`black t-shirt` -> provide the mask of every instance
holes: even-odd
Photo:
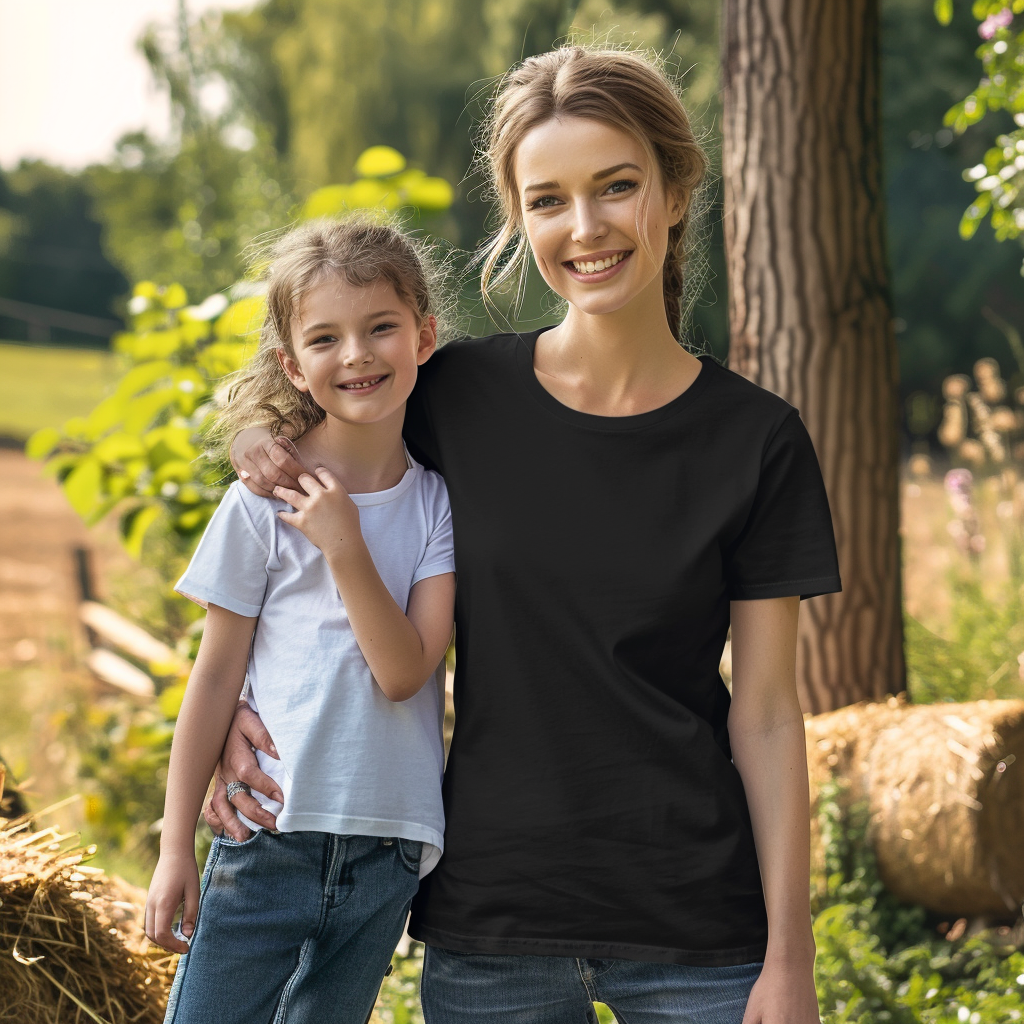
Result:
[[[451,500],[457,573],[455,731],[443,784],[446,819],[445,852],[414,900],[410,934],[430,944],[464,952],[618,958],[695,965],[730,965],[764,958],[768,923],[743,782],[731,759],[727,722],[730,697],[718,671],[729,622],[729,599],[811,596],[841,590],[829,507],[813,445],[794,407],[707,356],[693,385],[663,407],[637,415],[610,418],[571,410],[543,389],[532,370],[536,332],[451,343],[425,364],[407,410],[406,438],[414,456],[443,474]]]

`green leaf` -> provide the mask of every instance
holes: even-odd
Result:
[[[134,400],[129,407],[124,419],[123,428],[126,433],[140,435],[147,431],[162,412],[176,404],[178,393],[175,387],[164,387],[153,391]]]
[[[186,292],[183,286],[177,283],[168,286],[161,297],[161,302],[166,309],[178,309],[186,306],[188,301]]]
[[[348,185],[332,185],[315,190],[307,199],[302,209],[301,218],[306,220],[322,217],[333,217],[339,215],[348,207]]]
[[[452,204],[454,197],[454,191],[449,183],[444,179],[436,177],[425,177],[411,185],[407,193],[407,199],[410,204],[426,212],[438,212],[448,209]]]
[[[92,411],[87,419],[86,431],[90,439],[98,439],[121,422],[128,406],[126,399],[120,393],[115,393],[100,402]]]
[[[935,0],[934,7],[934,14],[941,25],[950,25],[953,15],[953,5],[952,0]]]
[[[266,312],[266,302],[264,296],[252,296],[236,301],[217,319],[215,327],[217,336],[222,338],[254,336],[261,328]]]
[[[124,546],[131,556],[137,560],[141,559],[143,541],[147,531],[160,515],[161,509],[158,504],[147,504],[134,509],[123,518],[121,524],[121,531]]]
[[[176,720],[182,704],[186,689],[186,683],[177,683],[164,690],[158,698],[158,705],[161,712],[167,719]]]
[[[116,433],[98,442],[92,450],[92,457],[101,463],[107,466],[124,462],[145,455],[145,449],[140,440],[136,437],[122,433]]]
[[[378,145],[365,150],[356,161],[355,170],[360,177],[369,178],[387,177],[400,173],[406,167],[406,161],[402,154],[388,146]]]
[[[175,365],[166,359],[141,364],[130,369],[120,381],[117,388],[117,394],[125,398],[133,397],[173,371]]]
[[[25,453],[29,458],[41,460],[46,458],[57,446],[61,439],[61,434],[56,428],[46,427],[35,432],[26,442]]]
[[[103,472],[101,464],[90,456],[84,456],[63,482],[65,493],[74,510],[83,518],[90,516],[100,502],[102,491]]]

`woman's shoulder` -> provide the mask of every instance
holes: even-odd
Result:
[[[790,402],[721,362],[711,353],[703,353],[700,358],[707,370],[711,370],[716,412],[722,417],[726,417],[745,432],[751,431],[773,433],[791,414],[799,412]]]

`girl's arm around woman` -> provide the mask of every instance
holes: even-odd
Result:
[[[252,636],[257,620],[210,604],[201,644],[176,724],[171,751],[159,858],[146,903],[145,928],[148,937],[172,952],[188,952],[188,945],[174,937],[171,928],[177,908],[184,903],[180,931],[190,937],[193,931],[199,903],[199,878],[195,852],[195,830],[203,800],[222,748],[244,680]]]
[[[796,633],[800,599],[796,596],[731,602],[733,695],[729,718],[729,733],[734,762],[744,782],[763,884],[769,928],[768,945],[763,970],[750,995],[742,1024],[818,1024],[820,1018],[813,976],[815,948],[812,932],[809,899],[809,793],[803,721],[795,684]]]

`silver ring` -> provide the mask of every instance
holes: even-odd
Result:
[[[239,793],[244,793],[251,796],[251,790],[248,784],[240,781],[234,781],[227,784],[227,798],[230,803],[233,797]]]

